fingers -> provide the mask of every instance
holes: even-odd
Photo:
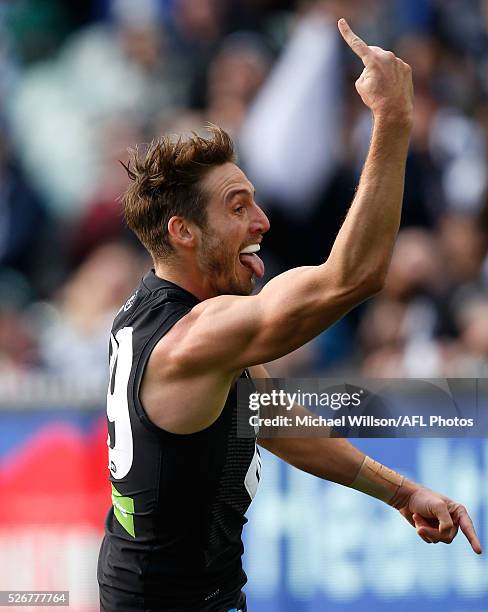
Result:
[[[432,541],[422,534],[421,532],[417,531],[418,534],[421,539],[428,544],[432,544]]]
[[[417,533],[425,542],[430,543],[438,543],[438,534],[435,533],[436,529],[431,526],[423,516],[417,514],[413,514],[413,518],[415,526]]]
[[[432,540],[427,537],[423,531],[422,528],[418,527],[419,528],[416,528],[417,533],[422,540],[428,544],[432,544]]]
[[[439,523],[438,530],[441,536],[447,536],[452,529],[454,525],[446,503],[444,501],[440,501],[437,503],[432,505],[432,511],[435,517]]]
[[[338,27],[341,34],[344,39],[354,53],[359,56],[364,63],[370,52],[367,44],[358,36],[353,32],[345,19],[341,18],[338,22]]]
[[[429,543],[436,543],[441,542],[450,544],[452,542],[457,533],[457,526],[450,520],[450,526],[445,525],[443,529],[441,530],[440,526],[435,526],[421,515],[415,513],[413,517],[418,535],[423,539]]]
[[[481,545],[476,533],[474,526],[470,517],[465,508],[461,508],[459,512],[459,525],[462,531],[468,540],[474,552],[478,554],[482,554],[482,550]]]

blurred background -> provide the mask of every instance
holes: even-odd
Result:
[[[263,242],[266,280],[290,267],[321,263],[328,253],[352,199],[369,143],[371,121],[353,86],[362,65],[339,38],[335,21],[343,15],[366,41],[394,51],[412,66],[416,95],[415,122],[408,161],[402,226],[384,291],[355,310],[312,343],[268,367],[275,376],[336,376],[346,373],[374,377],[486,377],[488,349],[488,2],[484,0],[167,0],[0,0],[0,589],[70,589],[73,611],[97,610],[96,563],[104,515],[108,507],[104,410],[108,336],[112,319],[151,262],[123,223],[117,198],[124,190],[128,179],[118,160],[127,160],[127,148],[167,132],[198,130],[209,120],[227,129],[236,141],[240,163],[257,188],[258,200],[270,218],[272,228]],[[254,503],[246,543],[250,612],[429,610],[488,612],[488,561],[471,555],[461,539],[449,547],[426,547],[398,514],[365,497],[291,471],[266,454],[261,491]],[[468,504],[486,547],[488,535],[488,442],[477,440],[362,441],[358,444],[380,460]]]

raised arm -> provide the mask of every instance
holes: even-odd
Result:
[[[403,192],[405,166],[412,119],[413,95],[410,67],[390,53],[377,47],[369,47],[352,32],[345,21],[340,20],[339,28],[345,40],[364,63],[364,70],[355,85],[364,103],[371,109],[374,123],[369,151],[355,197],[326,262],[319,266],[296,268],[277,276],[267,284],[256,297],[221,296],[202,302],[172,330],[175,360],[183,364],[182,371],[187,372],[203,369],[222,368],[230,372],[251,365],[273,360],[299,347],[320,333],[356,305],[382,288],[399,225]]]

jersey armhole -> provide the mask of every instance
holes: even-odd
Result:
[[[171,434],[151,421],[144,408],[140,399],[139,393],[143,375],[151,354],[157,344],[165,334],[169,332],[174,325],[182,318],[189,313],[191,309],[187,306],[182,305],[181,310],[171,313],[151,336],[144,346],[138,358],[134,372],[134,378],[131,387],[133,395],[132,399],[135,411],[142,424],[150,431],[158,435],[169,435]]]

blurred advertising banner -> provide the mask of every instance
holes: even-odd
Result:
[[[35,408],[25,402],[16,407],[0,406],[0,590],[58,590],[70,591],[70,611],[93,612],[99,608],[96,581],[96,562],[102,534],[104,517],[110,503],[109,487],[107,481],[106,428],[102,402],[97,407],[69,407],[53,401],[54,408]],[[50,610],[50,606],[37,609]]]
[[[474,554],[463,535],[459,534],[451,545],[428,545],[419,539],[414,530],[399,513],[381,502],[347,488],[327,483],[288,467],[267,452],[262,452],[263,466],[258,492],[249,512],[245,543],[246,547],[245,566],[249,581],[247,589],[251,612],[313,612],[320,610],[331,612],[484,612],[488,610],[488,559],[486,550],[488,530],[488,439],[354,439],[354,444],[383,463],[463,503],[468,509],[474,522],[484,550],[481,556]]]
[[[353,612],[426,611],[475,612],[488,611],[488,556],[476,557],[461,534],[452,545],[427,546],[396,511],[362,494],[317,479],[290,468],[264,451],[262,479],[245,528],[245,568],[250,580],[246,588],[251,612],[310,612],[318,610]],[[72,612],[93,612],[98,609],[96,565],[104,518],[110,502],[107,474],[107,436],[102,404],[83,407],[55,402],[55,407],[3,406],[0,412],[0,590],[69,590]],[[357,439],[356,444],[378,460],[462,502],[468,507],[486,551],[488,545],[488,439]]]

